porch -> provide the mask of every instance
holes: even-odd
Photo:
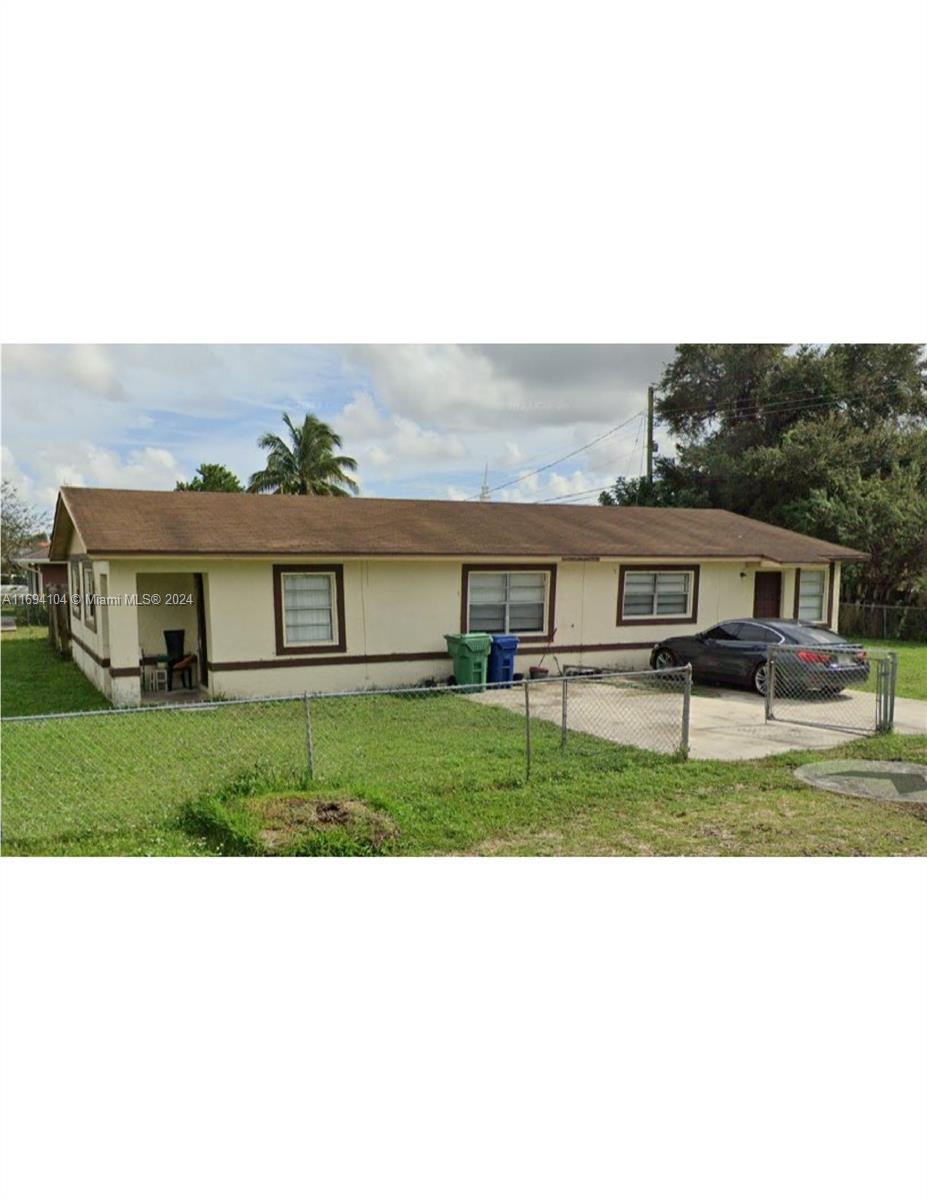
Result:
[[[140,696],[140,705],[145,707],[152,706],[172,706],[190,704],[205,703],[213,699],[208,690],[200,686],[196,685],[190,688],[184,687],[174,687],[171,691],[146,689],[143,685]]]
[[[203,575],[198,572],[139,572],[136,577],[138,636],[138,659],[140,671],[140,704],[147,705],[195,703],[208,698],[208,667]]]

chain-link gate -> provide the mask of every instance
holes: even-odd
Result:
[[[883,649],[867,649],[855,642],[812,645],[778,645],[768,647],[765,718],[866,734],[890,732],[893,726],[897,668],[897,654]]]

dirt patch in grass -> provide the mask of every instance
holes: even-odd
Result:
[[[243,801],[244,807],[252,812],[257,825],[257,837],[265,852],[271,854],[297,852],[302,842],[315,835],[339,832],[360,843],[369,845],[373,851],[380,852],[396,835],[396,826],[385,814],[373,810],[357,799],[299,794],[250,797]]]
[[[293,789],[291,785],[269,791],[259,785],[264,781],[244,776],[219,793],[204,795],[184,806],[181,825],[203,837],[216,853],[236,855],[269,856],[374,856],[396,852],[399,836],[397,824],[375,803],[365,803],[354,797],[332,792],[327,794]]]

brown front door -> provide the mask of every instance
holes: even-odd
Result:
[[[781,601],[782,573],[778,571],[756,571],[755,580],[753,614],[753,618],[779,618],[781,611]]]

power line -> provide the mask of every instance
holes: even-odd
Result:
[[[673,409],[674,414],[709,417],[723,417],[726,410],[748,401],[754,405],[753,415],[785,415],[795,412],[837,406],[852,401],[854,397],[842,397],[830,395],[824,400],[824,392],[807,392],[804,396],[786,397],[761,404],[758,399],[744,397],[714,405],[700,405],[680,406]],[[646,409],[641,409],[622,422],[581,446],[551,461],[488,489],[490,493],[514,486],[555,466],[598,444],[627,426],[632,421],[646,415]],[[532,503],[559,502],[567,497],[549,497]],[[873,392],[872,395],[887,395],[888,392]],[[659,423],[668,424],[666,419],[658,418]],[[473,500],[480,498],[478,494],[467,498]],[[587,492],[603,490],[594,487]],[[634,445],[640,437],[640,431]]]
[[[491,493],[509,487],[514,486],[526,479],[536,475],[555,466],[603,441],[617,432],[641,415],[640,411],[632,414],[629,418],[583,445],[550,462],[525,473],[513,479],[487,489]],[[479,494],[467,498],[472,500],[479,499]]]
[[[626,473],[630,471],[631,465],[636,453],[637,447],[640,442],[645,426],[643,419],[638,429],[633,446],[627,460],[625,468]],[[644,450],[643,445],[641,452],[643,457]]]
[[[794,398],[790,400],[763,405],[761,411],[758,406],[756,411],[764,413],[770,412],[774,414],[805,409],[813,409],[829,406],[834,403],[844,403],[847,397],[841,401],[832,399],[814,402],[801,398]],[[608,485],[606,484],[576,492],[554,497],[548,497],[538,502],[555,503],[579,503],[585,498],[604,490]],[[703,412],[710,416],[715,410],[708,408],[702,409],[691,406],[684,406],[674,411],[679,412],[698,413]],[[644,456],[644,447],[642,447],[639,475],[643,476]]]
[[[567,493],[565,497],[561,495],[544,497],[529,501],[533,504],[553,502],[558,502],[568,496],[584,495],[590,492],[597,492],[606,487],[607,483],[575,493]],[[631,461],[634,457],[645,426],[644,421],[647,413],[642,412],[637,415],[641,420],[631,451],[626,461],[625,474],[630,470]]]
[[[587,497],[601,492],[607,488],[608,484],[604,483],[588,489],[573,493],[569,493],[553,498],[547,498],[542,501],[536,501],[532,503],[561,503],[571,501],[583,497]]]
[[[550,496],[531,501],[531,503],[558,503],[600,492],[608,487],[608,482],[601,485],[573,493],[568,493],[564,495]],[[803,401],[791,401],[786,404],[766,407],[764,411],[778,411],[802,408],[812,408],[821,407],[822,403],[807,403]],[[642,424],[637,436],[625,470],[626,476],[630,468],[630,460],[636,450],[643,428]],[[642,445],[641,450],[640,475],[643,476],[645,446]],[[646,412],[642,410],[637,416],[646,417]],[[542,470],[546,468],[538,468]]]
[[[821,392],[809,391],[802,396],[782,397],[765,403],[754,397],[740,397],[714,404],[698,405],[681,405],[674,408],[673,413],[710,416],[721,415],[738,404],[750,403],[754,406],[753,411],[756,415],[800,409],[804,407],[813,408],[845,405],[859,397],[841,396]],[[873,391],[872,396],[889,396],[893,391]]]

